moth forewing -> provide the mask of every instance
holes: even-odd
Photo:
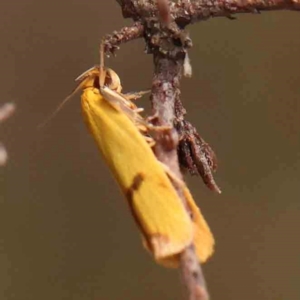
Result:
[[[191,213],[191,218],[193,222],[194,228],[194,234],[193,243],[195,247],[197,255],[200,261],[200,262],[204,262],[213,254],[214,248],[215,243],[213,235],[207,223],[202,214],[200,209],[195,202],[188,188],[185,186],[183,189],[185,199],[186,199],[189,210]]]
[[[82,108],[86,123],[95,140],[100,151],[127,199],[132,214],[143,235],[147,247],[154,257],[156,261],[165,266],[172,267],[178,267],[178,254],[186,247],[193,242],[196,246],[199,260],[204,261],[212,254],[214,241],[212,235],[204,219],[185,185],[184,186],[185,195],[193,213],[192,220],[186,211],[161,163],[157,160],[145,138],[131,119],[121,109],[117,109],[97,89],[90,86],[84,89],[82,96]],[[115,95],[104,88],[108,93],[104,95]],[[137,178],[142,178],[137,182]]]
[[[184,181],[180,179],[165,165],[162,162],[161,165],[165,172],[173,183],[176,186],[182,190],[184,199],[187,207],[186,208],[189,214],[191,219],[194,226],[194,230],[193,243],[195,247],[196,251],[198,257],[200,262],[205,262],[212,254],[214,250],[215,241],[209,227],[206,222],[202,214],[200,209],[195,202],[191,194]],[[178,257],[171,257],[167,260],[160,261],[162,264],[168,267],[178,266]]]
[[[82,98],[82,108],[86,123],[94,138],[100,151],[127,199],[132,213],[138,226],[139,226],[151,252],[157,261],[161,262],[179,253],[188,245],[193,241],[194,232],[193,225],[185,209],[169,179],[144,138],[140,133],[137,128],[125,114],[118,110],[114,109],[95,88],[88,88],[83,91]],[[137,175],[143,179],[137,185],[136,181]]]

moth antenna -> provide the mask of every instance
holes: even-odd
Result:
[[[48,118],[40,124],[38,125],[38,129],[42,129],[46,125],[50,122],[49,121],[53,119],[56,115],[64,106],[78,90],[81,88],[82,84],[79,84],[79,85],[75,87],[71,93],[61,102],[53,112],[54,113],[50,114]]]
[[[100,57],[99,74],[99,81],[100,89],[104,86],[105,80],[104,62],[104,43],[102,39],[100,46]]]

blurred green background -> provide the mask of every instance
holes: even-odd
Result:
[[[9,164],[0,170],[0,299],[9,300],[150,299],[183,299],[178,273],[155,265],[143,248],[137,231],[124,200],[99,154],[82,121],[78,94],[42,131],[36,128],[74,87],[73,79],[98,61],[98,48],[101,36],[132,22],[123,19],[116,1],[100,1],[68,0],[62,1],[12,0],[1,3],[0,31],[1,103],[12,101],[18,105],[14,116],[0,127],[1,141],[5,143],[10,155]],[[203,267],[212,299],[233,300],[250,300],[300,299],[300,239],[299,235],[300,215],[300,112],[299,13],[279,11],[253,15],[240,15],[235,22],[221,17],[188,27],[195,46],[190,51],[194,77],[182,81],[182,98],[188,112],[187,119],[192,122],[218,155],[219,165],[216,179],[224,193],[216,195],[209,191],[199,178],[186,177],[194,197],[208,220],[217,242],[215,256]],[[145,89],[151,85],[152,71],[151,55],[144,55],[144,43],[140,40],[123,46],[115,58],[105,61],[120,74],[126,91]],[[139,105],[149,107],[148,99],[143,99]]]

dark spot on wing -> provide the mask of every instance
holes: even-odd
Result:
[[[127,189],[126,193],[126,197],[128,201],[129,207],[130,210],[132,215],[144,238],[147,244],[148,249],[152,252],[152,246],[149,240],[148,233],[147,235],[146,231],[143,226],[138,215],[134,206],[134,194],[140,187],[145,178],[143,174],[141,173],[137,173],[137,174],[133,179],[131,186]]]
[[[134,177],[133,182],[131,186],[131,189],[136,190],[138,190],[144,180],[144,175],[141,173],[139,173]]]
[[[138,190],[144,180],[144,175],[141,173],[137,173],[133,179],[132,183],[131,184],[127,189],[126,192],[126,196],[128,200],[132,202],[133,198],[134,192]]]

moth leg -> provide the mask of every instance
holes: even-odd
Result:
[[[144,108],[138,108],[134,109],[134,112],[139,113],[144,111]]]
[[[151,130],[159,132],[168,131],[169,131],[173,128],[171,126],[165,125],[158,125],[148,124],[148,128]]]
[[[149,122],[149,124],[152,124],[157,122],[158,120],[158,114],[157,111],[154,115],[150,116],[147,117],[147,122]]]
[[[149,130],[152,130],[157,132],[168,131],[172,130],[172,127],[168,125],[156,125],[152,124],[152,122],[151,121],[153,117],[147,117],[146,120],[145,119],[147,125],[146,125]]]
[[[157,124],[158,119],[158,115],[156,112],[155,114],[146,118],[147,127],[152,130],[157,131],[169,131],[173,128],[171,126],[165,125],[155,125],[156,122]]]
[[[127,100],[136,100],[142,97],[142,96],[151,92],[151,90],[144,90],[146,91],[135,92],[131,92],[124,94],[123,94]]]
[[[145,136],[145,139],[151,149],[152,148],[154,147],[156,143],[154,139],[148,136]]]

